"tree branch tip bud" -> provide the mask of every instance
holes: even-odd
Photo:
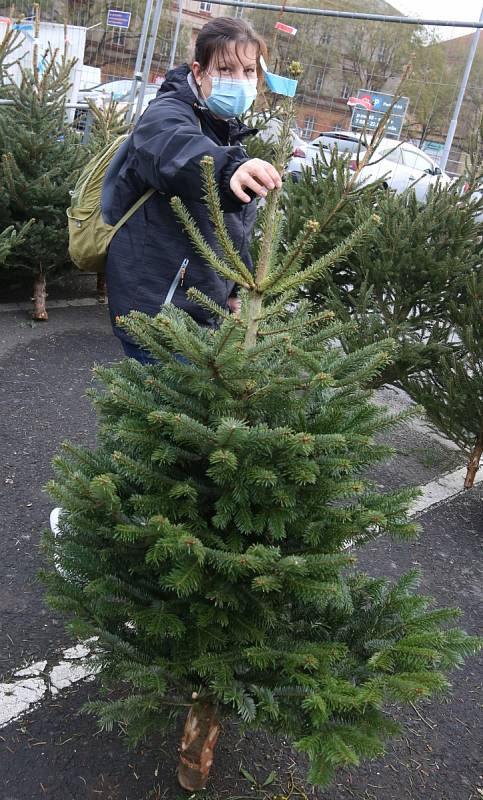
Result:
[[[320,223],[316,220],[312,219],[309,219],[306,224],[307,230],[314,233],[318,231],[320,227]]]
[[[303,65],[298,61],[292,61],[288,67],[288,72],[291,78],[298,78],[302,75],[303,71]]]

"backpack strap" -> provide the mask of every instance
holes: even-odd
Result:
[[[113,234],[117,232],[138,209],[155,193],[156,189],[152,187],[145,192],[121,218],[113,227]]]
[[[113,236],[128,220],[157,190],[153,187],[145,192],[121,218],[113,227]],[[119,161],[123,161],[127,152],[130,136],[122,143],[118,153],[114,156],[115,166],[116,167],[112,168],[112,161],[108,169],[112,169],[111,172],[115,173],[118,167]],[[202,133],[201,120],[197,117],[198,124]],[[119,157],[119,151],[122,151],[122,155]]]

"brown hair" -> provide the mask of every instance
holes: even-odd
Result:
[[[257,50],[257,71],[260,75],[259,59],[260,55],[267,59],[267,48],[264,40],[247,21],[239,18],[219,17],[209,21],[201,30],[196,40],[194,56],[194,60],[198,62],[202,71],[206,71],[216,57],[219,61],[225,54],[230,43],[236,42],[236,49],[238,54],[238,45],[254,44]]]

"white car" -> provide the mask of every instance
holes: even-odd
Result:
[[[119,103],[121,107],[126,107],[130,97],[132,82],[132,78],[116,80],[104,83],[85,89],[79,91],[78,96],[79,102],[84,102],[88,99],[92,101],[99,107],[106,106],[112,99]],[[149,83],[146,85],[142,108],[143,112],[149,103],[156,95],[161,85]]]
[[[424,201],[431,186],[438,184],[445,186],[451,184],[451,178],[422,150],[408,142],[403,142],[385,137],[381,141],[369,162],[360,172],[360,181],[365,184],[384,178],[384,185],[400,194],[409,187],[413,187],[419,201]],[[356,169],[366,150],[360,134],[349,131],[330,131],[321,135],[309,143],[306,159],[307,165],[311,164],[319,153],[319,147],[332,148],[337,147],[338,152],[343,154],[352,153],[351,168]]]

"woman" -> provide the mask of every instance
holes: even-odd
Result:
[[[195,47],[195,59],[191,66],[185,65],[170,71],[158,94],[137,124],[131,137],[127,157],[116,176],[107,218],[114,223],[150,186],[158,189],[115,235],[109,249],[106,271],[109,303],[114,333],[120,338],[126,354],[144,363],[153,363],[149,354],[134,344],[116,322],[116,317],[137,309],[154,317],[175,286],[171,302],[186,311],[201,325],[214,325],[209,313],[186,298],[186,289],[195,286],[221,306],[236,312],[238,306],[233,283],[222,278],[196,253],[169,203],[171,196],[180,196],[208,243],[216,248],[213,225],[203,200],[200,160],[206,155],[212,156],[226,225],[233,241],[245,263],[250,267],[249,244],[256,211],[254,196],[265,197],[268,191],[280,185],[280,176],[272,165],[260,159],[250,159],[242,145],[244,137],[254,132],[237,120],[255,101],[260,56],[266,53],[265,44],[248,23],[241,19],[219,18],[208,22],[199,33]],[[183,262],[187,265],[182,281],[176,284],[176,277]]]

